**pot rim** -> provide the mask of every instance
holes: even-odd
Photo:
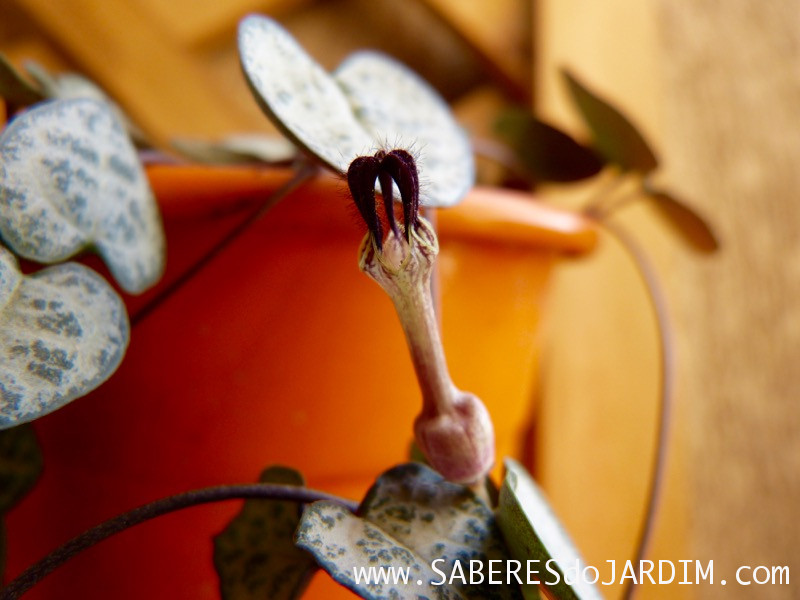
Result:
[[[541,203],[525,192],[477,185],[460,204],[451,208],[437,209],[432,216],[436,221],[440,237],[479,243],[545,248],[568,254],[582,254],[592,251],[597,243],[598,234],[596,226],[585,216]],[[151,164],[147,164],[146,171],[164,217],[174,219],[207,217],[251,208],[291,179],[297,171],[289,167],[265,165]],[[350,195],[343,179],[327,171],[323,171],[302,185],[306,194],[334,196],[339,202]]]

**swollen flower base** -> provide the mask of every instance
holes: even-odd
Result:
[[[348,182],[355,202],[369,230],[360,247],[359,267],[386,291],[394,304],[406,337],[422,395],[423,407],[414,424],[414,431],[417,444],[433,467],[449,480],[460,483],[476,483],[487,475],[494,462],[494,433],[490,417],[483,403],[474,395],[460,390],[452,383],[447,367],[435,314],[430,284],[434,261],[438,252],[438,241],[430,223],[419,215],[419,187],[417,171],[413,157],[403,149],[355,159],[348,170]],[[402,198],[404,224],[402,233],[396,221],[392,199],[394,180]],[[376,180],[380,185],[389,232],[384,238],[382,222],[378,215],[375,188]]]

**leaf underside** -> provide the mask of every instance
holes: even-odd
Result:
[[[524,564],[529,560],[538,561],[539,578],[549,596],[557,600],[603,600],[596,587],[579,578],[572,586],[564,582],[565,569],[578,565],[581,571],[585,564],[540,490],[522,466],[508,457],[505,461],[506,475],[500,491],[497,518],[512,557]],[[537,593],[533,584],[525,584],[526,598],[535,598]],[[553,585],[555,577],[547,571],[546,566],[551,559],[551,567],[560,573],[559,581]]]
[[[338,505],[327,501],[317,502],[306,507],[297,535],[297,544],[315,555],[322,567],[338,582],[367,599],[391,598],[399,600],[423,598],[456,599],[468,598],[515,599],[522,598],[517,585],[488,584],[488,560],[505,560],[508,556],[491,510],[466,487],[448,482],[429,468],[416,462],[394,468],[380,476],[355,515]],[[354,568],[389,567],[409,569],[408,583],[381,582],[368,584],[356,581]],[[469,560],[481,562],[485,579],[482,584],[470,585]],[[436,566],[445,576],[444,584],[437,585],[443,577],[432,568],[433,560],[445,559]],[[462,578],[456,577],[450,583],[450,575],[457,571],[456,562],[464,569]]]
[[[107,104],[94,100],[81,98],[46,102],[33,107],[13,120],[0,137],[0,233],[8,245],[21,256],[43,263],[61,262],[88,247],[95,248],[105,261],[122,288],[133,293],[144,291],[158,280],[164,268],[165,240],[156,204],[135,150],[124,129]]]
[[[83,265],[68,263],[47,268],[28,276],[22,275],[12,254],[0,246],[0,428],[7,428],[42,416],[93,390],[111,375],[122,360],[129,338],[129,326],[124,305],[116,293],[101,276]]]
[[[301,508],[296,502],[257,499],[245,501],[241,511],[214,540],[214,564],[220,579],[220,589],[223,600],[292,600],[301,596],[317,566],[313,556],[294,545],[294,534],[300,520]],[[303,486],[303,477],[296,471],[282,467],[272,467],[265,470],[260,477],[261,483],[268,483]]]
[[[537,182],[574,182],[594,176],[602,170],[604,163],[595,152],[579,143],[566,133],[545,122],[538,119],[528,111],[517,109],[507,111],[501,115],[496,124],[496,130],[514,150],[521,163]]]
[[[649,173],[659,165],[655,153],[640,132],[624,114],[590,90],[568,71],[562,71],[572,98],[592,134],[595,150],[609,162],[618,166],[623,170],[628,170]]]
[[[719,249],[720,245],[717,237],[709,222],[687,203],[675,197],[672,193],[659,190],[650,190],[647,196],[658,212],[677,234],[683,238],[695,250],[706,253],[712,253]]]

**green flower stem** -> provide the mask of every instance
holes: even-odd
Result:
[[[357,510],[357,503],[315,490],[291,485],[263,484],[245,484],[214,487],[191,491],[158,500],[111,519],[86,531],[55,550],[37,563],[30,567],[0,591],[0,600],[15,600],[57,568],[79,553],[112,536],[138,524],[175,511],[198,505],[226,500],[259,498],[263,499],[309,503],[321,500],[330,500],[340,504],[352,512]]]

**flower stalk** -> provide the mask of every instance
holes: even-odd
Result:
[[[414,424],[416,442],[432,466],[451,481],[468,484],[476,483],[486,476],[494,461],[494,431],[488,412],[477,396],[457,389],[450,378],[435,312],[431,286],[433,267],[438,251],[438,240],[430,223],[419,215],[419,184],[413,157],[402,149],[386,153],[380,152],[373,157],[360,157],[353,162],[348,173],[348,181],[356,204],[369,229],[359,249],[359,267],[386,291],[393,303],[403,328],[422,395],[423,407]],[[376,181],[380,182],[389,232],[384,239],[382,221],[378,218],[374,187]],[[397,226],[392,203],[393,181],[397,184],[403,204],[403,231]]]

